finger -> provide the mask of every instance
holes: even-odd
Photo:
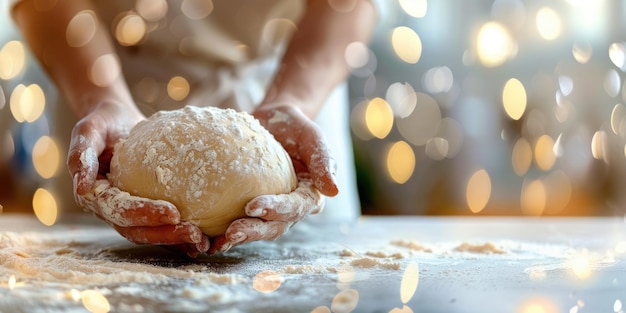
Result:
[[[98,174],[99,166],[98,155],[104,150],[105,144],[102,138],[104,137],[96,131],[90,123],[81,121],[73,128],[67,162],[68,169],[73,180],[74,185],[74,189],[78,194],[82,195],[88,192],[92,189]]]
[[[174,225],[180,223],[180,214],[174,205],[166,201],[149,199],[133,196],[128,193],[110,185],[107,180],[98,180],[91,192],[84,195],[76,195],[76,200],[79,206],[96,214],[111,224],[121,227],[142,226],[151,226]]]
[[[210,241],[207,236],[203,236],[201,243],[189,243],[174,245],[162,245],[162,247],[168,250],[178,253],[186,254],[188,256],[192,258],[196,258],[200,253],[204,253],[208,251],[210,246]]]
[[[245,213],[251,217],[259,217],[265,220],[277,221],[296,222],[301,220],[309,214],[317,214],[323,210],[324,202],[324,197],[317,189],[310,180],[299,180],[297,189],[288,194],[272,195],[265,195],[259,196],[248,202],[245,208]]]
[[[306,164],[312,180],[316,188],[323,194],[327,196],[335,196],[339,192],[336,181],[336,163],[330,151],[323,138],[323,134],[319,130],[312,122],[308,122],[312,124],[311,130],[302,134],[300,149],[300,154],[302,161]]]
[[[229,226],[225,234],[215,239],[214,244],[211,248],[211,251],[216,252],[223,252],[227,251],[233,247],[245,243],[261,240],[274,240],[278,238],[286,232],[291,227],[292,223],[279,221],[266,221],[256,218],[243,218],[235,221]]]
[[[139,244],[169,245],[200,244],[201,249],[207,244],[202,241],[207,239],[206,238],[198,227],[190,223],[184,222],[177,225],[167,225],[152,227],[146,227],[142,226],[138,227],[122,227],[114,225],[113,226],[120,234],[128,240],[134,243]]]

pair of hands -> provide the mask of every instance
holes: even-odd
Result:
[[[115,143],[127,136],[133,126],[145,118],[138,110],[131,110],[119,103],[107,102],[101,104],[77,123],[73,130],[68,157],[68,167],[73,179],[75,199],[78,205],[106,222],[125,238],[134,243],[162,245],[181,251],[192,257],[205,252],[213,253],[226,251],[234,246],[251,241],[276,239],[286,232],[291,226],[308,215],[320,212],[323,208],[325,196],[335,196],[338,192],[334,177],[335,165],[318,127],[298,109],[292,106],[260,106],[253,114],[283,146],[291,157],[298,179],[298,186],[292,193],[281,195],[262,195],[251,200],[246,206],[245,211],[248,217],[232,221],[225,234],[214,238],[207,238],[196,225],[181,220],[179,212],[173,204],[165,201],[135,197],[110,185],[106,178]]]

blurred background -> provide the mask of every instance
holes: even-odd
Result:
[[[390,0],[380,2],[382,16],[370,45],[355,42],[346,48],[345,57],[352,70],[349,82],[352,131],[363,214],[494,215],[550,216],[555,215],[623,215],[626,202],[626,168],[626,86],[624,82],[626,65],[626,6],[623,1],[595,0],[437,0]],[[0,161],[0,203],[6,212],[35,212],[43,223],[54,223],[58,209],[73,204],[59,194],[51,179],[66,174],[64,144],[67,138],[55,138],[49,127],[57,93],[28,51],[8,15],[8,0],[0,0]]]

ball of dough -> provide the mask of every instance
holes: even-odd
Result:
[[[199,226],[206,235],[213,236],[223,234],[231,221],[245,216],[244,209],[247,202],[259,195],[288,193],[296,188],[297,180],[290,157],[283,148],[265,128],[249,114],[228,109],[188,106],[178,110],[158,112],[135,126],[128,137],[116,144],[108,178],[112,185],[135,196],[168,201],[176,205],[183,219]]]

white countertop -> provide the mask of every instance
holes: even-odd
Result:
[[[403,308],[408,312],[509,312],[513,313],[592,312],[618,312],[626,299],[626,226],[622,218],[537,218],[364,217],[354,224],[322,224],[302,223],[278,241],[253,243],[236,248],[225,254],[190,259],[178,256],[158,247],[132,245],[107,226],[88,217],[47,227],[40,224],[33,216],[0,215],[0,312],[87,312],[88,292],[83,299],[72,299],[71,292],[93,290],[104,297],[112,312],[310,312],[314,309],[338,312],[398,312]],[[460,247],[474,247],[474,251],[459,251]],[[15,277],[16,285],[9,285],[11,276]]]

